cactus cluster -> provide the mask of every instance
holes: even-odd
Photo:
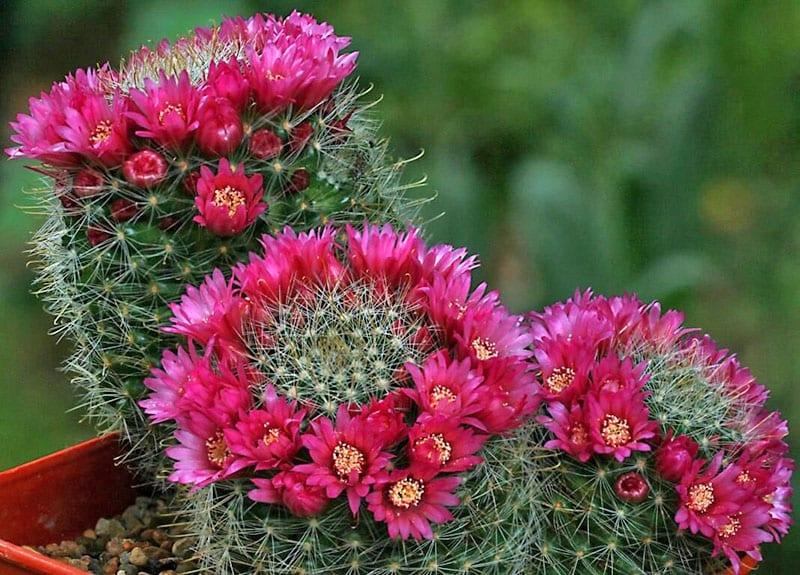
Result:
[[[682,315],[672,310],[663,315],[657,303],[646,305],[631,296],[606,299],[586,292],[531,316],[538,373],[546,405],[528,439],[544,457],[528,480],[539,484],[542,532],[531,555],[530,573],[563,574],[573,573],[672,574],[724,573],[731,564],[738,570],[741,559],[760,560],[759,545],[782,538],[788,529],[793,462],[786,458],[786,421],[763,407],[767,393],[727,350],[719,350],[712,340],[682,326]],[[607,432],[623,419],[625,439]],[[626,401],[626,407],[615,406],[614,395]],[[635,424],[636,413],[645,415],[640,427]],[[626,441],[627,452],[615,452]],[[639,431],[649,425],[653,435]],[[635,444],[637,433],[647,438]]]

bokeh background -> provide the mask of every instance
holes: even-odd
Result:
[[[284,14],[297,7],[329,21],[361,51],[359,74],[385,96],[379,110],[398,156],[412,156],[424,148],[425,156],[409,168],[409,178],[426,174],[437,196],[426,215],[447,214],[429,225],[432,239],[470,246],[484,258],[482,277],[503,290],[509,306],[520,312],[569,296],[577,285],[610,294],[633,290],[686,311],[689,324],[702,326],[727,347],[734,349],[772,391],[771,408],[780,408],[793,425],[794,457],[800,455],[800,104],[800,7],[797,1],[701,0],[502,0],[319,1],[197,1],[2,0],[0,10],[0,140],[8,142],[7,122],[26,107],[26,99],[75,68],[117,59],[141,43],[174,36],[229,15],[265,10]],[[45,334],[51,324],[30,292],[31,272],[26,267],[26,242],[39,221],[20,210],[37,178],[18,163],[0,161],[0,470],[92,434],[69,409],[75,401],[58,366],[68,349]],[[770,547],[764,573],[786,573],[800,562],[800,529],[780,547]]]

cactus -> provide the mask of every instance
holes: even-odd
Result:
[[[779,414],[764,410],[765,391],[735,358],[706,338],[682,326],[682,315],[671,310],[662,316],[658,303],[644,305],[633,296],[606,299],[586,292],[531,316],[540,383],[548,406],[529,430],[528,441],[536,446],[542,462],[527,479],[539,485],[538,511],[543,510],[541,535],[531,553],[530,573],[565,574],[571,573],[674,574],[722,573],[732,564],[738,570],[740,553],[760,560],[759,544],[778,539],[788,531],[789,481],[794,463],[785,458],[787,429]],[[642,394],[629,396],[635,404],[641,398],[652,422],[658,423],[656,436],[623,458],[581,450],[597,439],[591,435],[591,415],[586,415],[587,398],[609,384],[613,393],[638,381],[643,387]],[[724,473],[734,477],[732,492],[724,494],[718,486],[711,499],[693,507],[694,487],[700,483],[693,472],[714,467],[715,458],[724,470],[715,475],[721,486]],[[640,368],[603,374],[602,362],[614,362],[616,357]],[[678,512],[687,508],[695,514],[704,530],[695,530]],[[715,518],[714,495],[718,506],[727,503],[728,509]],[[571,405],[573,409],[568,421],[560,417]],[[751,527],[747,540],[735,538]],[[569,372],[567,381],[553,378]]]
[[[262,176],[265,211],[243,232],[224,238],[193,222],[197,214],[194,185],[202,167],[216,172],[221,161],[196,137],[197,142],[176,148],[168,141],[143,136],[133,125],[125,128],[132,149],[152,151],[166,170],[154,186],[127,172],[121,161],[76,158],[77,152],[43,153],[25,132],[25,119],[16,124],[20,146],[10,154],[44,161],[45,187],[32,193],[35,211],[48,217],[33,239],[31,253],[37,271],[36,292],[55,319],[54,334],[74,342],[74,351],[64,364],[82,398],[80,408],[101,432],[120,431],[131,448],[126,460],[150,479],[159,467],[161,437],[149,427],[137,403],[145,391],[142,381],[159,359],[160,350],[176,339],[160,330],[171,316],[167,304],[177,298],[185,284],[195,282],[218,267],[228,267],[246,257],[263,233],[273,232],[289,225],[301,230],[324,224],[370,221],[392,222],[401,227],[416,218],[421,201],[404,196],[423,182],[405,183],[400,180],[405,161],[392,161],[370,110],[367,90],[360,90],[355,81],[345,81],[318,103],[308,107],[290,106],[266,111],[251,101],[241,111],[242,140],[224,156],[250,176]],[[177,42],[135,52],[116,72],[107,67],[79,73],[54,87],[39,103],[82,108],[72,102],[54,102],[65,93],[84,90],[110,101],[125,101],[136,90],[144,90],[149,79],[187,75],[198,92],[208,91],[209,68],[220,63],[248,64],[243,20],[227,20],[219,28],[203,29]],[[267,134],[277,151],[256,150],[257,136]],[[248,21],[277,27],[282,20],[259,15]],[[295,13],[284,22],[301,25],[309,18]],[[65,114],[56,108],[51,115]]]

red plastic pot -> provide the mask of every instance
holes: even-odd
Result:
[[[99,518],[117,515],[135,500],[137,493],[130,474],[124,467],[115,464],[115,458],[119,455],[118,436],[114,434],[86,441],[58,452],[0,473],[0,575],[36,574],[41,575],[87,575],[85,572],[22,547],[58,542],[76,537],[85,530],[93,527]]]

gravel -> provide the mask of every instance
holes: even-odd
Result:
[[[82,570],[99,575],[175,575],[197,571],[197,566],[192,560],[192,541],[178,527],[168,525],[169,521],[166,515],[166,504],[163,500],[139,497],[134,504],[126,509],[119,517],[99,519],[93,529],[89,529],[76,539],[33,548],[33,550]]]

